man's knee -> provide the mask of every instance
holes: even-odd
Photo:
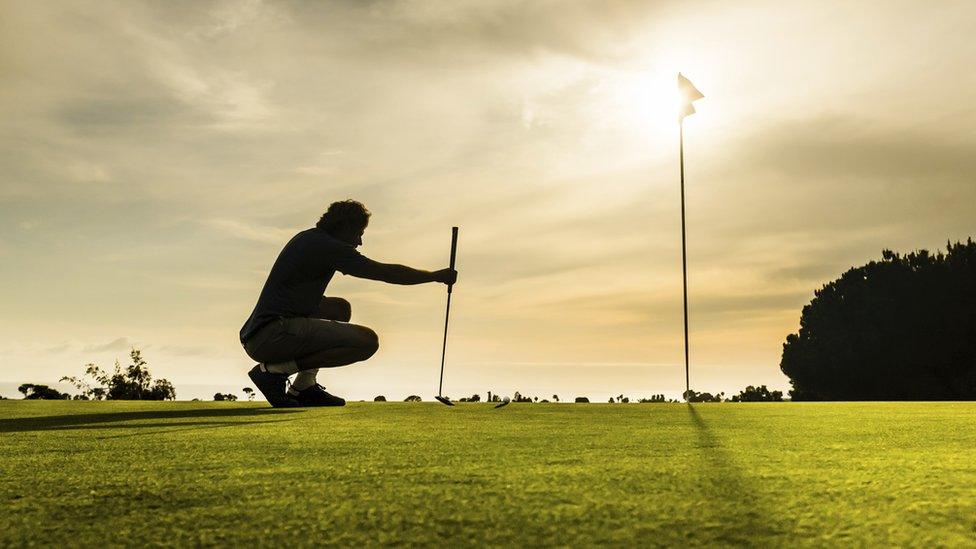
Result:
[[[378,334],[372,329],[365,327],[361,327],[362,331],[361,335],[362,341],[361,347],[365,356],[364,360],[374,355],[377,351],[379,347],[379,343]]]

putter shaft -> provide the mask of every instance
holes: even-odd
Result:
[[[449,284],[447,288],[447,300],[442,348],[442,352],[439,384],[438,391],[438,399],[440,400],[442,396],[443,379],[446,351],[446,347],[451,300],[453,284]],[[456,261],[456,255],[459,227],[452,227],[452,236],[450,256],[450,269],[454,270]]]
[[[447,297],[447,301],[442,348],[442,353],[440,369],[440,378],[438,392],[438,397],[442,396],[442,391],[444,370],[446,351],[446,346],[450,311],[451,295],[452,295],[449,290]]]

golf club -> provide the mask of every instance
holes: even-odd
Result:
[[[449,318],[452,290],[453,285],[449,284],[447,288],[447,301],[442,349],[442,353],[439,386],[436,400],[448,406],[455,406],[448,398],[442,396],[443,379]],[[454,270],[455,266],[456,252],[458,236],[458,227],[452,227],[452,236],[450,258],[450,268]]]

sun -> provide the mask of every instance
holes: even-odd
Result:
[[[612,123],[625,130],[644,138],[670,138],[676,131],[681,102],[675,80],[676,71],[654,69],[645,71],[627,70],[607,75],[605,79],[607,94],[599,100],[607,102],[607,114],[612,117]]]

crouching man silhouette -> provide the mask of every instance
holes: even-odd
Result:
[[[371,214],[359,201],[347,200],[331,204],[314,228],[299,232],[283,248],[273,266],[252,313],[240,330],[240,339],[246,354],[258,363],[249,371],[249,377],[273,407],[318,406],[343,406],[346,400],[328,393],[316,380],[318,370],[346,365],[367,360],[379,349],[378,336],[372,329],[351,323],[351,305],[347,300],[337,297],[324,297],[325,290],[336,271],[356,277],[403,285],[412,285],[432,282],[455,284],[458,272],[449,268],[431,272],[401,265],[380,263],[367,258],[357,251]],[[292,374],[297,375],[286,390],[286,382]]]

